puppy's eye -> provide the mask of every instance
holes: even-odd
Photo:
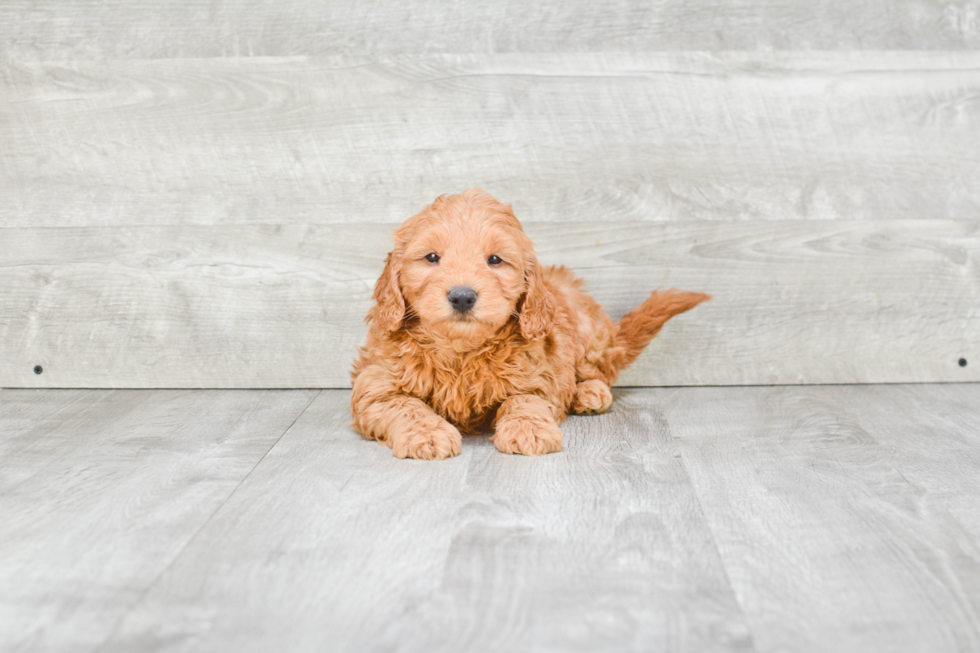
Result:
[[[503,262],[502,261],[502,260],[499,256],[495,255],[491,255],[488,259],[488,263],[491,265],[498,265]]]
[[[428,261],[432,263],[436,263],[440,260],[440,256],[438,254],[434,253],[430,253],[424,258]]]

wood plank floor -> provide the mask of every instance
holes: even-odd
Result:
[[[1,390],[0,408],[0,651],[382,650],[387,651],[980,651],[980,384],[927,385],[618,389],[610,414],[567,421],[565,452],[537,459],[500,455],[483,436],[466,439],[461,457],[438,463],[396,460],[385,447],[363,440],[349,428],[348,391]]]

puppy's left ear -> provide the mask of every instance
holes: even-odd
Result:
[[[528,340],[536,340],[541,338],[549,331],[554,319],[555,309],[555,302],[552,294],[545,284],[541,267],[530,248],[528,248],[525,258],[525,276],[526,290],[520,311],[519,323],[522,336]]]

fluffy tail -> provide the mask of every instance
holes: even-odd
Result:
[[[669,319],[693,308],[702,302],[711,299],[711,296],[703,293],[670,290],[661,292],[653,292],[648,299],[628,313],[617,323],[616,346],[610,361],[618,371],[632,363],[655,336]]]

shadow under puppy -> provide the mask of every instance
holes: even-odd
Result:
[[[563,267],[539,266],[531,243],[510,208],[478,188],[455,195],[443,195],[396,230],[394,248],[374,289],[374,304],[366,318],[370,330],[352,370],[354,427],[366,437],[386,443],[399,458],[440,459],[461,453],[461,433],[471,433],[490,423],[495,430],[492,442],[501,452],[537,455],[561,451],[563,438],[558,426],[570,412],[579,414],[602,413],[613,403],[610,388],[621,369],[630,364],[670,318],[710,298],[702,293],[671,291],[656,293],[616,323],[581,288],[582,282]]]

